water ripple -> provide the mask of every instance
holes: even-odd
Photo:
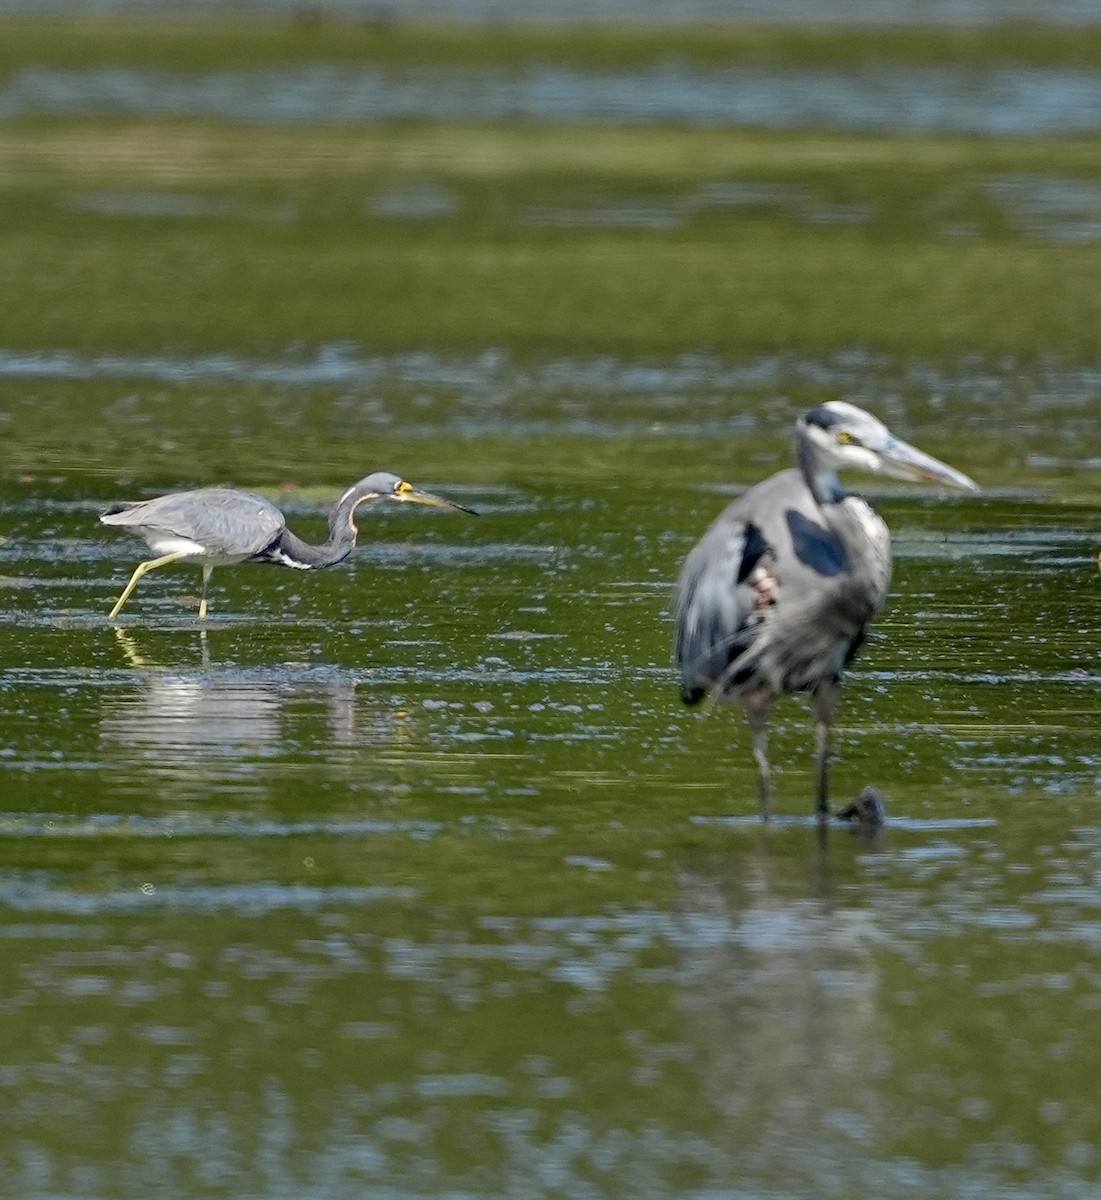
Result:
[[[827,5],[808,5],[805,0],[678,0],[674,6],[666,0],[543,0],[537,5],[522,5],[513,0],[400,0],[400,14],[405,20],[443,20],[506,23],[533,21],[541,23],[635,22],[659,25],[690,25],[720,21],[769,21],[795,25],[809,24],[906,27],[936,24],[952,27],[983,27],[1014,21],[1037,21],[1040,15],[1035,0],[833,0]],[[225,0],[0,0],[0,13],[41,15],[45,11],[93,14],[169,12],[173,15],[224,14]],[[1043,22],[1054,25],[1088,25],[1097,22],[1096,0],[1046,0],[1041,11]],[[397,6],[368,5],[362,0],[326,0],[319,12],[362,20],[366,14],[386,20]],[[298,0],[240,0],[239,9],[261,11],[268,16],[308,16],[315,11]]]
[[[1012,137],[1092,132],[1101,127],[1101,74],[1076,68],[1000,66],[981,73],[958,66],[870,66],[859,69],[702,68],[671,62],[637,70],[589,71],[554,65],[475,69],[411,68],[400,70],[322,65],[187,75],[123,68],[72,70],[27,68],[0,82],[0,118],[76,113],[140,117],[210,118],[249,123],[356,123],[391,120],[514,120],[635,123],[676,122],[705,127],[739,125],[773,129],[811,127],[857,131],[967,133]]]
[[[281,910],[315,911],[324,908],[375,903],[386,900],[406,900],[415,897],[415,889],[394,887],[318,886],[255,883],[217,886],[156,886],[148,884],[123,891],[89,892],[50,886],[34,879],[7,878],[0,887],[0,907],[12,911],[87,916],[139,912],[153,908],[209,914],[230,910],[244,915],[259,916]]]
[[[275,384],[290,387],[405,385],[454,389],[490,406],[490,412],[511,411],[518,395],[564,393],[647,396],[674,412],[683,404],[684,389],[707,389],[719,392],[802,387],[876,390],[894,385],[922,390],[938,405],[951,400],[968,401],[975,407],[999,406],[1026,390],[1032,407],[1093,406],[1101,389],[1101,363],[1068,366],[1057,361],[1031,360],[1027,367],[1012,360],[990,361],[976,356],[947,365],[917,360],[902,362],[884,354],[849,348],[821,358],[804,358],[791,354],[767,354],[735,363],[705,352],[685,353],[661,364],[606,356],[552,359],[542,363],[523,363],[498,349],[467,357],[426,352],[364,355],[352,344],[329,344],[307,358],[257,359],[230,354],[172,355],[83,354],[64,350],[29,352],[0,348],[0,379],[34,379]],[[746,429],[758,424],[750,413],[738,415]],[[721,394],[712,401],[729,408],[729,395]]]

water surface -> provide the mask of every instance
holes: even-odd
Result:
[[[1098,617],[1101,592],[1101,371],[1089,333],[1089,277],[1071,287],[1073,245],[1096,241],[1100,206],[1090,167],[1000,135],[1094,128],[1101,105],[1089,71],[704,72],[676,66],[635,73],[242,72],[191,78],[100,65],[78,72],[24,72],[2,82],[0,106],[70,143],[59,160],[28,158],[13,176],[5,238],[26,319],[0,358],[0,1191],[20,1200],[452,1198],[1093,1198],[1101,1170],[1101,891]],[[895,534],[892,598],[846,682],[835,735],[835,800],[874,784],[889,809],[879,838],[813,826],[811,724],[798,699],[777,706],[772,738],[778,818],[761,826],[747,734],[738,712],[683,708],[670,665],[669,590],[686,551],[732,495],[788,463],[798,413],[836,397],[855,401],[983,484],[976,498],[859,478]],[[606,120],[984,130],[1001,139],[978,166],[928,146],[898,189],[836,139],[823,167],[651,178],[644,143],[543,188],[494,175],[480,191],[436,165],[365,174],[320,124],[307,133],[324,163],[294,180],[265,176],[188,117],[279,123],[437,117],[452,140],[455,116],[575,122],[574,142]],[[197,622],[199,571],[180,567],[150,573],[113,626],[105,617],[144,548],[96,519],[106,502],[217,482],[263,489],[307,538],[324,536],[326,504],[353,479],[383,467],[479,509],[480,519],[420,511],[362,513],[360,550],[340,568],[316,574],[251,565],[214,571],[211,619]],[[740,356],[706,332],[747,315],[740,291],[701,295],[691,264],[761,245],[754,271],[785,249],[790,223],[819,272],[809,289],[785,293],[783,271],[758,303],[790,326],[852,305],[860,287],[832,291],[848,253],[860,254],[901,320],[891,356],[841,336],[816,355],[773,329]],[[379,335],[388,293],[358,291],[354,247],[397,240],[470,271],[516,256],[449,302],[418,268],[402,335]],[[1014,4],[850,0],[827,18],[985,22],[1026,12]],[[579,354],[658,312],[683,321],[689,353]],[[937,312],[956,295],[987,313],[978,331],[921,341],[915,314]],[[1007,299],[976,294],[994,274],[945,271],[957,253],[1028,268]],[[447,302],[484,306],[483,332],[457,340],[424,333]],[[132,159],[104,169],[89,113],[109,138],[140,117]],[[653,283],[664,264],[684,259],[687,319]],[[619,16],[622,2],[562,3],[507,15]],[[762,13],[759,3],[676,5],[682,19]],[[633,263],[646,295],[591,289]],[[590,342],[553,328],[559,304],[582,314]],[[194,178],[167,161],[193,132],[200,152]],[[1061,0],[1050,20],[1093,20],[1079,0]],[[1012,306],[1024,295],[1048,321],[1020,326]],[[500,6],[457,0],[446,12],[480,19]],[[503,285],[516,302],[496,327],[489,302]],[[800,21],[806,6],[775,3],[767,15]],[[395,6],[405,16],[444,13],[428,2]]]
[[[1028,0],[831,0],[830,5],[809,7],[801,0],[679,0],[673,7],[664,0],[415,0],[393,0],[384,6],[359,0],[326,0],[324,12],[349,17],[385,21],[392,18],[522,22],[526,21],[607,22],[628,19],[650,23],[684,23],[741,20],[882,25],[937,25],[988,26],[1012,20],[1033,22],[1037,17],[1036,5]],[[163,13],[206,15],[224,15],[225,0],[0,0],[0,12],[40,15],[43,11],[103,15]],[[1043,20],[1051,24],[1088,25],[1097,23],[1096,9],[1091,0],[1050,0],[1043,7]],[[234,0],[233,10],[267,16],[302,15],[300,0]]]
[[[735,125],[774,130],[816,128],[856,132],[971,133],[992,136],[1028,136],[1096,132],[1101,125],[1101,75],[1076,67],[955,66],[776,69],[752,65],[725,69],[696,67],[672,61],[649,68],[615,72],[581,70],[554,64],[513,68],[352,68],[324,65],[187,75],[114,67],[79,71],[38,68],[21,69],[0,82],[0,118],[75,115],[205,118],[252,123],[356,123],[392,120],[677,123],[701,127]]]
[[[1098,836],[1097,509],[1075,499],[1097,447],[1083,431],[1090,376],[1058,371],[1019,429],[1034,453],[1065,438],[1071,465],[1007,479],[982,450],[1004,432],[999,389],[1040,385],[987,366],[988,390],[942,372],[940,406],[896,406],[899,428],[928,446],[948,419],[959,464],[992,491],[978,500],[875,489],[897,540],[895,593],[844,693],[837,739],[838,796],[873,782],[887,797],[890,825],[876,842],[837,827],[823,844],[812,828],[810,726],[798,701],[779,707],[774,738],[780,818],[767,830],[757,821],[747,735],[735,713],[683,710],[669,668],[668,588],[684,552],[730,493],[705,447],[720,434],[732,484],[783,465],[788,445],[765,405],[687,403],[723,381],[768,387],[815,373],[872,391],[889,364],[572,364],[528,368],[526,399],[508,362],[405,359],[384,363],[343,357],[344,386],[369,390],[380,376],[433,402],[403,431],[408,460],[442,460],[467,420],[464,396],[500,394],[507,374],[524,437],[545,403],[557,410],[542,446],[626,444],[660,413],[678,429],[660,477],[617,465],[579,475],[547,458],[542,478],[482,484],[442,472],[418,480],[485,510],[479,521],[405,512],[363,518],[364,546],[345,567],[313,576],[252,566],[215,571],[211,621],[194,620],[198,572],[182,568],[149,575],[114,628],[104,616],[140,551],[95,522],[97,506],[121,486],[96,473],[4,485],[1,744],[0,913],[6,1195],[246,1195],[617,1196],[1091,1196],[1097,1173]],[[298,529],[319,532],[326,488],[283,493]],[[478,434],[500,447],[517,438],[504,406],[496,431],[486,408]],[[317,411],[343,402],[282,379]],[[88,388],[83,366],[62,385]]]

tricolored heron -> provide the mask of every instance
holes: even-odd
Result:
[[[207,616],[207,590],[213,567],[248,561],[267,562],[303,570],[326,568],[342,562],[353,551],[357,540],[356,511],[361,505],[382,501],[406,502],[473,513],[469,508],[423,491],[394,474],[378,471],[355,483],[344,492],[329,511],[329,540],[316,546],[303,541],[287,528],[284,514],[266,498],[247,492],[224,488],[208,488],[172,493],[151,500],[115,503],[100,518],[104,524],[126,528],[144,540],[157,557],[140,563],[108,616],[113,621],[141,579],[148,571],[177,562],[200,564],[203,578],[199,612],[200,621]]]

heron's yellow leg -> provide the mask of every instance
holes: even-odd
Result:
[[[203,581],[199,609],[199,620],[206,620],[208,608],[207,595],[207,589],[212,573],[213,567],[204,564],[202,568]]]
[[[109,614],[109,620],[113,620],[118,614],[142,577],[149,571],[175,562],[185,557],[187,552],[175,552],[155,559],[142,562],[136,567],[127,585]]]

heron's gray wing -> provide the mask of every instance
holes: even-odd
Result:
[[[758,489],[753,489],[722,512],[687,558],[676,588],[674,608],[676,628],[675,655],[681,676],[684,701],[694,704],[721,682],[728,682],[731,664],[749,648],[759,632],[759,593],[752,583],[756,568],[770,569],[772,549],[766,532],[754,518],[753,493]]]
[[[273,541],[285,527],[285,520],[280,510],[261,496],[233,489],[211,488],[170,494],[150,500],[130,503],[108,511],[101,518],[102,523],[131,528],[140,535],[143,530],[153,530],[194,541],[212,553],[248,557],[261,551]]]

